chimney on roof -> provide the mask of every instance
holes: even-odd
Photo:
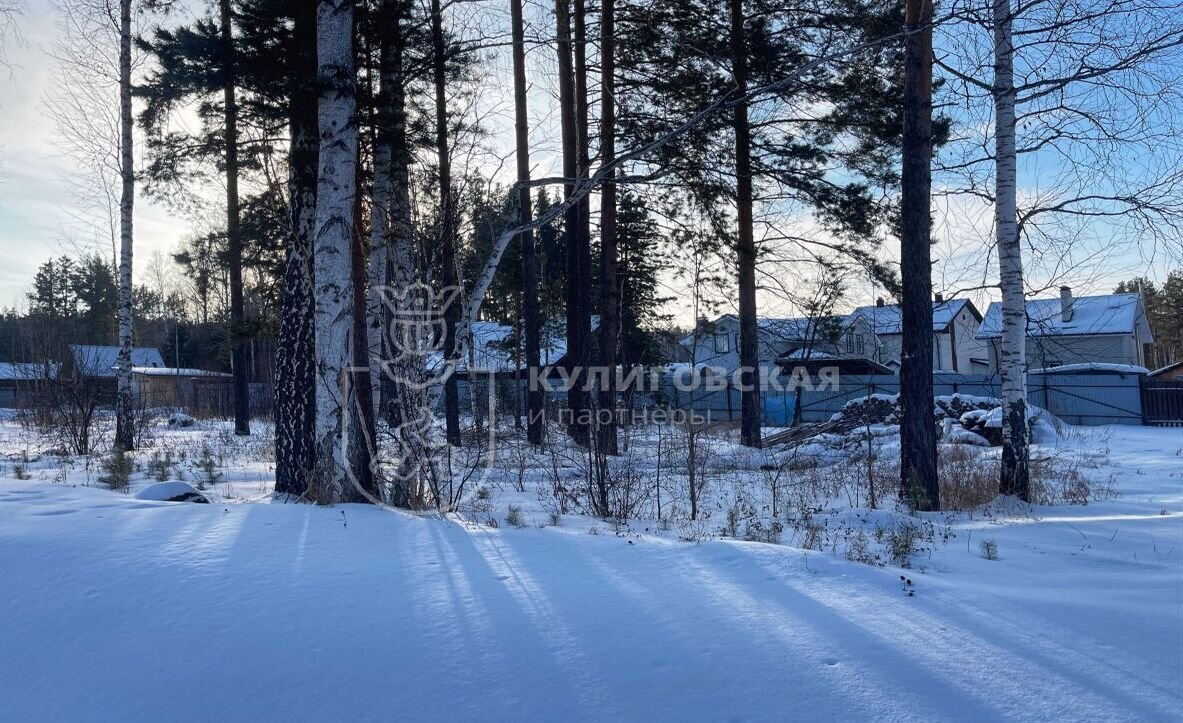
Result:
[[[1072,291],[1069,286],[1061,286],[1060,289],[1061,314],[1062,322],[1067,323],[1071,322],[1073,314],[1073,300]]]
[[[885,306],[885,300],[881,297],[877,297],[875,306],[881,308]]]
[[[937,304],[943,304],[944,300],[943,293],[937,292],[935,295],[935,300]]]

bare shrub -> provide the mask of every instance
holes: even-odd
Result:
[[[1092,456],[1060,450],[1054,453],[1031,460],[1031,500],[1033,504],[1047,505],[1066,504],[1086,505],[1090,502],[1113,498],[1117,495],[1112,475],[1104,480],[1092,480],[1081,468],[1096,466]]]

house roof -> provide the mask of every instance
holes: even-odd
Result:
[[[18,363],[6,362],[0,362],[0,380],[9,381],[33,381],[51,379],[56,377],[60,366],[60,362],[22,362]]]
[[[1150,376],[1153,377],[1164,375],[1183,368],[1183,361],[1180,361],[1167,365],[1150,372]]]
[[[877,335],[902,334],[902,313],[900,305],[890,305],[880,306],[872,305],[857,308],[853,314],[863,316],[871,323]],[[982,317],[969,299],[950,299],[940,302],[933,301],[933,332],[944,332],[961,311],[967,307],[980,322]]]
[[[514,327],[490,321],[475,321],[471,326],[472,335],[469,353],[457,363],[457,371],[467,370],[470,359],[475,370],[503,372],[514,371]],[[540,336],[540,362],[542,366],[556,365],[566,354],[566,324],[560,320],[543,323]],[[443,358],[442,351],[427,356],[427,367],[432,370],[442,364]],[[593,333],[598,327],[600,317],[592,315],[591,326]],[[523,369],[526,363],[523,357],[522,362]]]
[[[1133,334],[1137,328],[1145,344],[1153,340],[1139,294],[1112,294],[1098,296],[1074,297],[1072,301],[1072,313],[1069,322],[1062,319],[1061,298],[1030,300],[1026,302],[1027,326],[1027,335],[1034,337],[1077,336],[1113,334]],[[977,339],[993,339],[1001,337],[1002,319],[1000,302],[992,302],[988,309],[977,334]]]
[[[810,325],[816,324],[818,320],[807,318],[782,318],[760,317],[757,320],[758,334],[762,342],[777,341],[805,341],[813,330]],[[829,318],[834,320],[844,329],[856,321],[854,315],[834,315]],[[738,317],[733,314],[725,314],[712,322],[716,326],[725,321],[738,322]],[[683,337],[682,341],[683,345],[693,345],[697,336],[693,332]],[[698,338],[704,338],[704,334],[698,334]]]
[[[139,375],[159,377],[177,376],[192,377],[205,377],[228,378],[233,377],[229,373],[189,368],[149,367],[145,367],[133,366],[132,372]]]
[[[87,377],[115,378],[119,350],[119,346],[97,346],[72,344],[69,348],[77,371]],[[154,348],[134,347],[132,351],[132,367],[166,367],[158,350]]]

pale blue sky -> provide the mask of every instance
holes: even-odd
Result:
[[[99,247],[80,233],[75,202],[60,174],[71,166],[55,146],[55,131],[40,103],[52,85],[53,62],[45,52],[55,33],[50,0],[28,0],[28,10],[21,22],[23,44],[10,47],[11,74],[0,83],[0,305],[23,304],[23,296],[38,265],[52,255],[75,252],[80,242],[109,253],[109,243]],[[938,204],[935,254],[940,262],[934,276],[945,289],[967,288],[995,281],[986,260],[990,257],[986,244],[992,223],[989,206],[962,202],[947,208]],[[1141,273],[1161,280],[1171,265],[1162,253],[1135,243],[1111,252],[1083,255],[1078,266],[1069,271],[1059,270],[1059,280],[1076,285],[1082,293],[1107,291],[1117,280]],[[171,252],[188,232],[190,223],[140,195],[137,199],[136,250],[139,270],[154,252]],[[997,294],[988,289],[968,293],[982,307]],[[550,141],[540,131],[535,157],[547,157]],[[1096,227],[1091,233],[1093,247],[1105,248],[1105,229]],[[549,124],[549,111],[534,105],[532,115],[542,116],[539,130]],[[859,291],[851,306],[869,302],[870,289]],[[507,76],[508,64],[496,59],[492,73]],[[499,77],[491,94],[500,93],[507,80]],[[884,250],[887,258],[897,257],[894,247]]]

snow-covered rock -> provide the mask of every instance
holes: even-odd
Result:
[[[150,485],[135,495],[137,499],[158,501],[208,503],[209,501],[204,495],[190,484],[180,481],[168,481]]]

